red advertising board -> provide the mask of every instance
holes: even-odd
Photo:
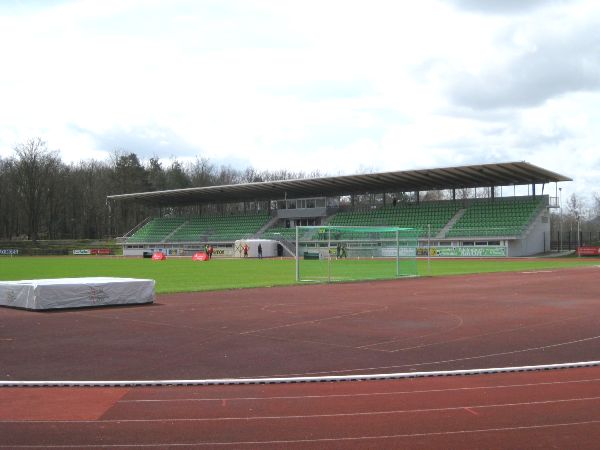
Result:
[[[579,247],[577,248],[577,252],[578,256],[600,256],[600,246],[582,246],[584,247]]]
[[[91,254],[94,255],[109,255],[111,254],[111,250],[107,248],[95,248],[91,249]]]
[[[93,248],[91,249],[77,249],[73,250],[73,254],[76,255],[109,255],[112,253],[110,248]]]
[[[153,260],[157,261],[166,260],[167,258],[165,254],[161,252],[155,252],[152,257]]]
[[[209,259],[208,255],[204,252],[197,252],[192,256],[192,260],[195,261],[208,261]]]

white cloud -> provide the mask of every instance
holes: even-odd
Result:
[[[476,0],[449,0],[458,6],[467,10],[471,10],[485,13],[498,14],[508,14],[522,12],[530,12],[532,9],[544,7],[556,3],[563,3],[569,0],[488,0],[484,1]]]
[[[231,161],[260,168],[352,173],[365,166],[383,171],[524,159],[577,179],[564,190],[600,190],[591,174],[600,167],[595,146],[600,137],[593,125],[598,122],[598,65],[600,8],[595,1],[517,2],[473,2],[469,0],[404,2],[388,0],[283,2],[276,0],[236,1],[116,1],[75,0],[16,8],[0,5],[0,42],[0,56],[4,70],[0,71],[0,155],[9,155],[13,146],[35,135],[47,140],[50,148],[60,148],[63,159],[104,158],[117,147],[148,156],[191,158],[198,154],[221,163]]]
[[[465,69],[447,73],[450,78],[449,96],[453,102],[475,109],[511,108],[536,106],[554,97],[572,92],[600,90],[600,62],[597,55],[600,48],[600,17],[596,16],[567,27],[561,26],[565,17],[549,17],[542,25],[530,23],[531,19],[524,21],[520,26],[516,27],[505,37],[507,49],[512,51],[508,58],[499,58],[487,65],[485,70],[476,72]]]

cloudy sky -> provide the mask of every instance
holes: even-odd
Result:
[[[596,0],[429,0],[412,1],[385,0],[197,0],[3,0],[0,5],[0,156],[10,156],[15,145],[33,137],[42,137],[52,149],[59,149],[64,160],[103,159],[116,149],[135,152],[143,158],[194,158],[197,154],[237,168],[315,170],[330,174],[342,174],[524,160],[577,179],[563,187],[568,191],[600,191],[600,3]]]

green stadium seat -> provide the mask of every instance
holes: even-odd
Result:
[[[455,223],[451,230],[447,233],[447,237],[508,236],[519,236],[545,203],[544,197],[517,197],[515,198],[502,198],[479,200],[472,201],[461,218]]]
[[[266,212],[252,215],[205,216],[186,219],[182,218],[155,218],[141,228],[129,238],[127,242],[161,242],[168,238],[168,242],[190,242],[228,240],[233,240],[241,238],[246,238],[256,233],[271,218]]]

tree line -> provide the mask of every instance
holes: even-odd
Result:
[[[107,195],[197,187],[322,176],[319,172],[307,173],[284,170],[272,171],[258,171],[253,168],[237,169],[224,165],[213,164],[209,159],[198,156],[194,161],[185,163],[175,159],[165,165],[157,156],[143,162],[134,152],[115,151],[107,161],[88,160],[68,164],[62,161],[58,151],[49,149],[45,141],[34,137],[15,147],[13,156],[0,159],[0,239],[103,239],[122,235],[147,218],[158,214],[213,213],[239,212],[246,204],[210,205],[163,209],[134,202],[114,202],[111,209],[106,201]],[[574,193],[565,201],[560,210],[555,209],[551,215],[552,228],[564,230],[579,229],[596,230],[600,227],[600,194],[594,193],[591,205]],[[430,191],[422,193],[421,201],[451,199],[450,191]],[[373,204],[373,193],[352,198],[355,206]],[[457,198],[477,198],[478,190],[464,189],[457,192]],[[410,201],[410,194],[397,193],[392,196],[400,201]]]
[[[65,164],[58,151],[49,149],[46,142],[39,138],[33,138],[15,147],[13,155],[7,158],[0,158],[0,239],[102,239],[121,235],[148,217],[161,213],[181,213],[185,210],[159,211],[156,207],[130,202],[117,202],[110,208],[106,201],[107,195],[163,190],[299,178],[319,175],[284,170],[276,171],[258,171],[251,167],[242,170],[223,165],[213,164],[208,158],[198,157],[192,162],[185,163],[175,159],[166,165],[155,156],[144,162],[133,152],[115,151],[107,161],[89,160]],[[220,212],[240,208],[240,205],[219,205]],[[218,208],[214,205],[196,207],[195,213],[201,214],[203,209]]]

